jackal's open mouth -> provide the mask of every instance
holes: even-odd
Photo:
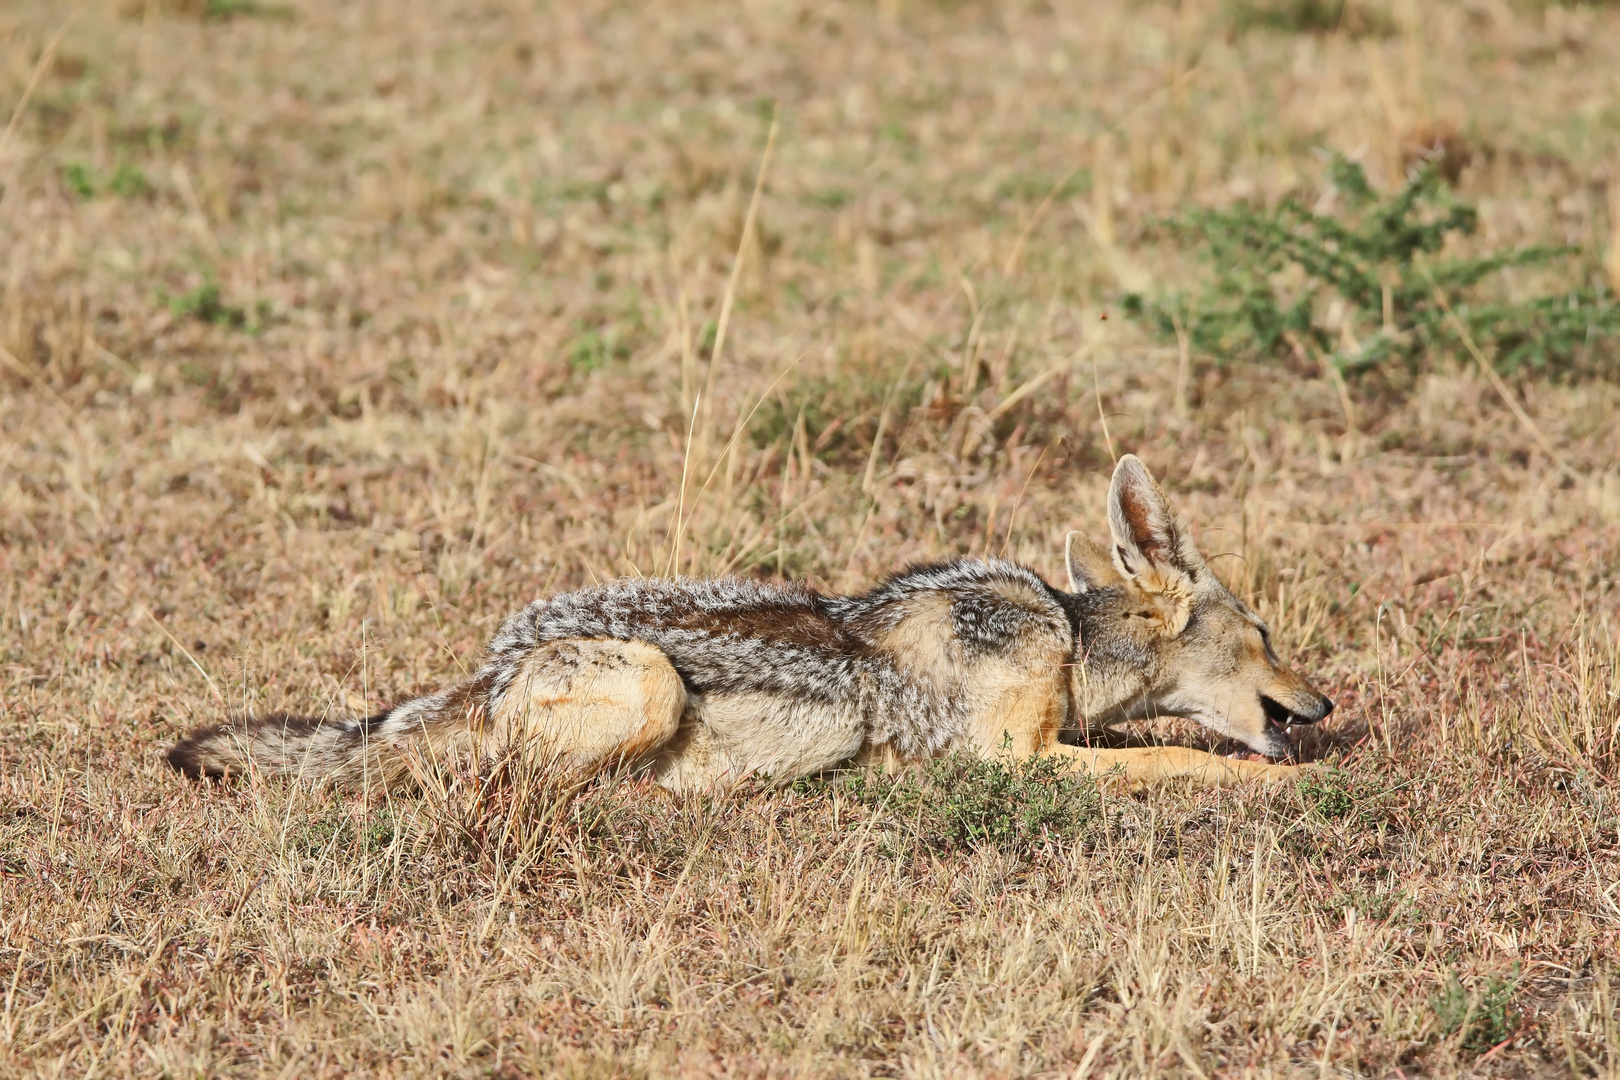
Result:
[[[1314,722],[1309,718],[1302,716],[1293,712],[1278,702],[1269,697],[1262,695],[1261,700],[1262,707],[1270,725],[1279,730],[1293,724],[1301,724]]]

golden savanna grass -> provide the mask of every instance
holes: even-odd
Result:
[[[1039,2],[232,3],[12,0],[0,16],[0,615],[0,1071],[39,1076],[655,1076],[1620,1075],[1620,385],[1523,376],[1496,387],[1465,354],[1344,384],[1307,365],[1232,366],[1155,339],[1109,311],[1122,289],[1186,285],[1196,267],[1143,228],[1176,206],[1321,195],[1327,150],[1353,154],[1384,191],[1434,148],[1482,217],[1477,250],[1567,241],[1620,283],[1620,9],[1524,2],[1303,4]],[[634,782],[561,790],[544,776],[446,772],[430,791],[363,795],[266,783],[201,788],[170,773],[161,753],[184,729],[245,711],[362,712],[459,677],[502,615],[540,593],[631,573],[804,575],[826,589],[858,588],[910,560],[1004,551],[1055,577],[1065,530],[1101,532],[1108,468],[1129,449],[1159,473],[1222,573],[1341,708],[1303,747],[1332,769],[1278,789],[1106,795],[1093,826],[1024,848],[920,846],[895,816],[835,784],[672,801]],[[1528,270],[1499,283],[1509,293],[1542,285]]]

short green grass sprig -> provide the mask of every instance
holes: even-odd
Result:
[[[1519,974],[1516,968],[1508,978],[1495,976],[1474,980],[1473,987],[1465,986],[1455,971],[1450,972],[1445,982],[1430,1001],[1442,1035],[1448,1036],[1461,1032],[1461,1044],[1464,1050],[1480,1054],[1511,1038],[1520,1025],[1521,1015],[1512,1002],[1518,986]]]

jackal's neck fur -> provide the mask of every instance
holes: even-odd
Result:
[[[1162,675],[1156,652],[1143,642],[1119,632],[1131,619],[1131,596],[1123,586],[1062,594],[1078,625],[1077,651],[1069,682],[1077,722],[1094,726],[1128,718],[1140,708],[1132,708],[1149,696]]]

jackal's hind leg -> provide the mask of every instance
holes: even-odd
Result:
[[[652,645],[636,641],[573,639],[543,643],[530,653],[493,712],[486,738],[502,749],[515,749],[585,771],[621,764],[645,761],[676,733],[687,700],[684,685],[665,655]]]
[[[1300,767],[1228,758],[1186,747],[1162,746],[1113,749],[1099,749],[1061,744],[1046,748],[1045,753],[1058,754],[1070,760],[1076,768],[1083,769],[1102,779],[1117,770],[1128,790],[1135,791],[1152,784],[1179,779],[1189,780],[1197,788],[1216,788],[1252,781],[1271,783],[1301,777]]]

